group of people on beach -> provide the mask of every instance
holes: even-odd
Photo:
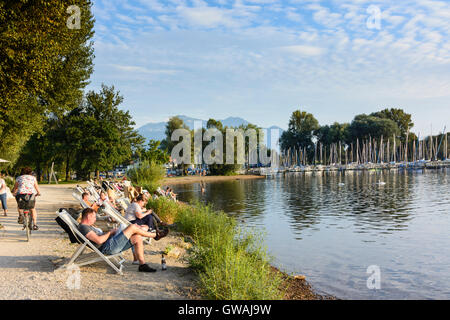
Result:
[[[133,198],[127,208],[121,208],[115,201],[113,188],[116,187],[122,191],[128,190],[127,197],[135,195],[136,189],[126,184],[113,185],[109,182],[100,184],[94,179],[94,185],[99,191],[99,200],[90,202],[91,193],[87,190],[82,194],[82,199],[89,207],[83,210],[79,218],[79,224],[78,229],[83,235],[96,245],[101,252],[106,255],[110,255],[122,252],[131,248],[133,252],[133,265],[139,265],[138,272],[155,272],[156,270],[145,263],[143,247],[143,242],[144,238],[152,238],[158,240],[166,236],[169,231],[169,225],[161,220],[157,214],[151,209],[146,210],[145,205],[151,196],[147,191],[137,188],[140,192]],[[113,206],[118,211],[122,210],[122,214],[131,224],[127,227],[121,227],[105,232],[95,226],[95,222],[102,217],[98,214],[105,205]],[[173,190],[169,189],[167,195]],[[157,197],[157,191],[153,196]]]
[[[114,184],[105,180],[98,181],[94,179],[94,185],[98,191],[99,197],[98,201],[91,201],[93,195],[86,189],[82,194],[82,200],[89,206],[80,212],[78,219],[78,229],[89,240],[105,255],[110,255],[122,252],[131,248],[133,252],[133,264],[138,265],[139,272],[155,272],[156,270],[145,263],[143,244],[143,238],[151,238],[158,240],[166,236],[169,231],[169,225],[162,221],[152,209],[146,210],[145,205],[150,198],[166,197],[175,201],[177,196],[169,186],[165,191],[160,188],[151,195],[145,190],[132,187],[126,178],[119,184]],[[37,221],[37,212],[35,208],[36,201],[35,197],[41,194],[37,180],[30,167],[24,167],[16,179],[14,187],[11,192],[16,199],[19,214],[18,223],[23,224],[23,210],[30,210],[33,224],[31,229],[38,230]],[[99,217],[99,213],[107,204],[121,212],[130,223],[127,227],[122,226],[105,232],[94,225]],[[0,176],[0,198],[4,212],[4,216],[7,216],[7,187],[4,179]],[[116,200],[114,188],[123,192],[131,202],[125,211]]]

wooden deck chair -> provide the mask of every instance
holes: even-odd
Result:
[[[76,192],[73,192],[72,195],[78,202],[79,200],[79,202],[83,209],[88,208],[89,208],[89,205],[85,203],[86,202],[82,199],[81,195]]]
[[[121,199],[117,199],[116,202],[117,203],[121,206],[124,211],[126,211],[128,208],[130,204],[128,199],[126,198],[119,198]]]
[[[63,210],[56,213],[69,228],[72,235],[66,230],[70,238],[75,237],[78,241],[80,245],[78,247],[67,263],[57,268],[57,270],[62,269],[66,269],[71,266],[74,265],[78,267],[103,261],[107,263],[116,273],[123,275],[122,269],[122,265],[125,260],[121,253],[113,255],[105,255],[99,251],[97,247],[78,230],[78,224],[70,215],[67,211]],[[82,255],[86,248],[92,249],[93,252]]]
[[[89,188],[88,186],[88,191],[90,192],[94,199],[94,201],[98,201],[100,198],[100,196],[95,187],[91,186]]]
[[[77,185],[76,190],[81,194],[83,194],[85,191],[81,186]]]

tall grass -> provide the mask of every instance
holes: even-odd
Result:
[[[243,300],[257,300],[280,299],[284,296],[280,289],[281,278],[271,271],[270,258],[267,254],[266,249],[262,247],[262,236],[241,229],[235,219],[220,211],[215,211],[211,207],[198,203],[188,205],[178,204],[163,198],[156,200],[150,200],[148,206],[155,210],[162,219],[168,219],[177,222],[179,231],[192,237],[194,245],[189,258],[190,266],[199,274],[200,288],[204,297],[208,299]]]
[[[152,161],[144,160],[138,166],[127,171],[127,176],[130,180],[135,186],[140,186],[149,191],[149,192],[153,192],[160,186],[161,182],[165,175],[165,170],[163,166]]]

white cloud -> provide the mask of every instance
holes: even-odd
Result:
[[[305,45],[293,45],[289,46],[285,46],[280,48],[282,50],[286,52],[300,55],[305,56],[318,56],[324,54],[325,50],[323,48]]]

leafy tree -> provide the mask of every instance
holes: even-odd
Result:
[[[411,114],[406,113],[401,109],[390,108],[392,109],[385,109],[381,111],[373,113],[371,115],[379,118],[386,119],[390,119],[396,123],[400,131],[400,135],[402,138],[403,143],[406,138],[408,132],[414,125],[411,119]]]
[[[207,128],[215,128],[219,130],[219,131],[223,131],[224,128],[222,122],[211,118],[207,121]]]
[[[77,172],[86,175],[90,172],[94,171],[98,172],[112,169],[117,165],[131,159],[134,150],[142,146],[145,139],[136,132],[133,128],[134,124],[128,111],[119,110],[118,107],[123,101],[123,97],[115,90],[113,86],[109,87],[102,85],[102,90],[98,93],[91,91],[87,93],[86,98],[83,104],[72,112],[68,123],[72,126],[67,131],[74,136],[79,137],[77,144],[78,148],[75,158],[75,168]]]
[[[394,121],[389,119],[372,116],[362,114],[356,116],[352,122],[349,127],[350,140],[355,141],[357,139],[361,140],[370,138],[374,138],[378,139],[382,137],[388,138],[393,136],[393,135],[397,136],[401,133],[397,125]]]
[[[168,162],[170,157],[169,156],[165,151],[160,148],[160,141],[158,141],[151,139],[148,144],[148,148],[147,150],[143,149],[141,152],[140,158],[154,163],[157,164],[164,164]]]
[[[93,35],[93,20],[90,0],[74,0],[69,4],[78,6],[81,10],[80,29],[69,29],[66,24],[69,15],[66,11],[69,3],[62,0],[12,0],[0,2],[0,138],[2,142],[0,149],[0,155],[14,162],[19,154],[21,148],[33,133],[41,132],[50,113],[61,113],[77,105],[82,96],[82,92],[92,71],[93,52],[91,39]]]
[[[328,125],[322,126],[316,131],[316,135],[318,139],[318,142],[322,143],[324,146],[328,146],[332,144],[341,142],[346,143],[349,139],[349,124],[347,123],[342,124],[335,122],[333,125],[329,126]]]
[[[280,139],[281,150],[288,150],[289,148],[300,149],[306,148],[309,152],[313,151],[314,145],[312,138],[314,137],[314,133],[320,128],[317,119],[315,119],[313,115],[304,111],[297,110],[293,112],[289,121],[288,130],[283,133]]]
[[[165,131],[166,137],[161,143],[161,148],[166,150],[169,154],[171,154],[173,147],[179,142],[173,141],[171,139],[172,135],[175,130],[180,129],[184,129],[189,130],[189,126],[185,125],[183,120],[178,117],[175,116],[170,118],[166,125],[166,129]]]

